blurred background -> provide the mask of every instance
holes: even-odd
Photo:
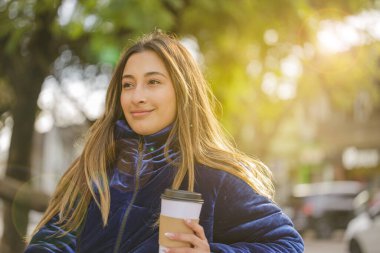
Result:
[[[32,230],[45,208],[58,180],[73,160],[80,154],[87,129],[103,112],[106,89],[113,69],[123,49],[137,36],[159,29],[176,33],[201,66],[219,102],[216,108],[220,121],[241,150],[267,163],[273,172],[277,189],[276,201],[293,220],[306,242],[306,252],[362,253],[379,252],[374,249],[380,237],[380,0],[285,0],[281,1],[227,0],[24,0],[0,0],[0,252],[21,253],[24,246],[22,238]]]

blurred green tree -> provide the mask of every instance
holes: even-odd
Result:
[[[261,158],[265,158],[271,145],[269,140],[273,138],[284,120],[289,118],[295,105],[310,101],[310,95],[316,97],[319,90],[328,85],[334,90],[337,86],[336,80],[344,86],[354,87],[355,91],[365,87],[361,84],[367,79],[366,88],[373,91],[374,68],[377,64],[378,52],[374,52],[373,47],[360,47],[354,51],[360,51],[362,56],[356,58],[351,51],[333,56],[322,56],[317,53],[317,36],[320,21],[325,20],[341,21],[348,16],[373,7],[371,1],[300,1],[275,2],[239,1],[239,5],[229,1],[220,1],[216,6],[207,1],[197,1],[188,8],[184,15],[183,30],[197,38],[205,60],[206,72],[216,95],[224,108],[219,113],[225,126],[245,150]],[[349,108],[353,104],[353,91],[348,88],[339,93],[333,92],[329,93],[333,102],[343,98]],[[272,86],[290,83],[297,88],[295,97],[282,97]],[[300,65],[301,70],[299,78],[292,78],[283,73],[283,66],[290,60],[292,65]],[[348,66],[353,64],[371,66],[366,68],[357,68],[352,74],[355,78],[347,74]],[[201,16],[216,17],[206,20],[200,18]],[[325,83],[322,79],[328,79],[330,83]],[[327,71],[328,66],[333,67]]]

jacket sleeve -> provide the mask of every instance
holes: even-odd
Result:
[[[58,220],[58,216],[55,216],[36,233],[31,240],[24,253],[74,253],[76,246],[76,233],[72,232],[64,234],[64,230],[61,229],[56,223]]]
[[[214,235],[213,242],[210,244],[211,252],[217,253],[222,252],[246,253],[250,252],[261,253],[296,253],[305,251],[303,241],[299,233],[295,230],[291,221],[281,210],[278,206],[268,199],[256,193],[250,186],[240,179],[231,175],[227,175],[224,180],[219,192],[215,205],[214,228]]]

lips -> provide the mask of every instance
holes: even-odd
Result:
[[[130,112],[133,117],[143,117],[148,115],[155,109],[150,109],[152,110],[135,110]]]

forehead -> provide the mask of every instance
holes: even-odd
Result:
[[[168,74],[168,72],[164,63],[158,55],[158,54],[153,51],[149,50],[145,50],[145,51],[135,53],[130,56],[125,65],[123,73],[125,76],[125,74],[132,75],[140,73],[155,72],[159,72],[164,74]]]

